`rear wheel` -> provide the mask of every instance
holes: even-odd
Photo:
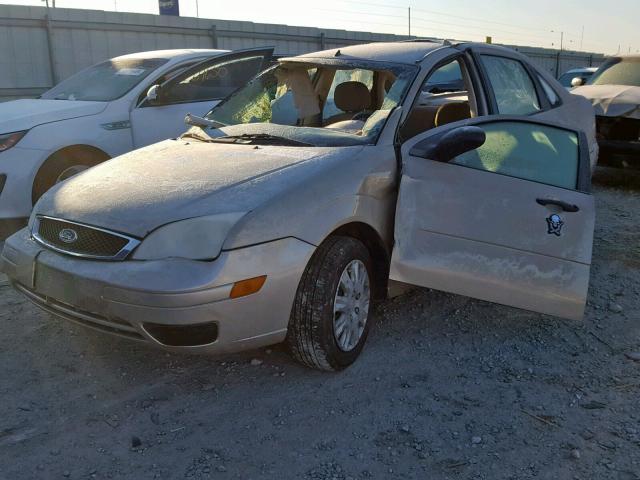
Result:
[[[71,147],[57,152],[47,159],[38,172],[34,181],[32,192],[32,201],[34,205],[42,195],[56,184],[68,179],[77,174],[108,159],[107,155],[97,149],[94,151],[83,148],[75,148]]]
[[[298,288],[290,320],[287,336],[287,343],[294,358],[307,366],[318,369],[331,371],[344,369],[354,362],[362,350],[371,326],[371,308],[372,262],[367,248],[359,241],[351,237],[335,236],[325,241],[316,251],[306,268]]]

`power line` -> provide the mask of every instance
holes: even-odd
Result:
[[[495,36],[496,32],[519,36],[523,38],[535,39],[538,42],[543,41],[549,41],[549,35],[541,35],[529,33],[523,34],[518,32],[489,27],[474,25],[467,25],[459,23],[446,22],[438,20],[433,20],[422,17],[411,16],[415,25],[421,25],[426,28],[434,28],[427,24],[444,25],[448,27],[455,27],[457,32],[461,32],[464,36],[474,32],[469,32],[469,30],[474,30],[480,33],[478,35],[486,36],[489,32]],[[398,18],[407,19],[404,15],[385,14],[370,12],[362,12],[350,10],[341,10],[311,7],[314,10],[336,14],[337,13],[348,15],[384,17],[387,18]],[[381,22],[349,20],[350,22],[375,24],[402,27],[406,27],[406,24],[394,24]],[[446,29],[452,31],[452,28]]]
[[[455,27],[470,28],[468,29],[480,30],[484,32],[500,32],[509,34],[526,36],[530,38],[534,37],[541,38],[548,40],[550,35],[530,34],[532,33],[523,34],[519,32],[512,31],[499,29],[494,27],[490,27],[471,25],[467,25],[458,23],[444,22],[437,20],[433,20],[422,17],[412,17],[415,19],[422,22],[453,26]]]
[[[426,13],[434,15],[443,16],[486,23],[490,23],[504,26],[515,27],[527,30],[533,30],[545,32],[549,32],[552,28],[534,27],[502,22],[474,17],[470,17],[444,13],[425,9],[412,7],[412,11]],[[354,0],[342,0],[341,3],[350,3],[383,8],[400,9],[405,9],[406,7],[387,5],[377,3]]]
[[[521,25],[444,13],[418,8],[411,7],[411,21],[415,26],[422,22],[422,26],[431,29],[435,27],[426,24],[453,26],[458,34],[467,35],[475,34],[467,30],[481,31],[483,36],[490,34],[495,37],[500,37],[516,39],[520,42],[526,39],[544,44],[555,42],[550,36],[552,29],[540,27],[528,27]],[[405,7],[358,0],[341,0],[343,4],[352,4],[396,10],[405,10]],[[332,9],[331,12],[336,12],[355,15],[367,15],[400,18],[406,18],[406,16],[392,13],[358,12]],[[440,20],[436,20],[422,16],[415,16],[412,12],[419,12],[458,19],[476,24],[447,22]],[[574,44],[579,40],[581,44],[599,45],[597,48],[602,48],[599,43],[591,42],[584,39],[583,35],[565,32],[565,36],[575,39]],[[508,30],[494,27],[486,24],[519,28],[528,32]],[[515,37],[505,37],[505,33]],[[372,22],[357,22],[361,23],[374,23]],[[448,28],[447,30],[455,31],[454,29]],[[546,34],[531,32],[545,32]],[[460,31],[461,27],[464,31]]]

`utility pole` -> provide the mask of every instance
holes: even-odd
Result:
[[[46,33],[50,73],[53,87],[58,83],[58,78],[55,60],[55,56],[53,42],[53,29],[51,19],[49,2],[48,0],[44,0],[46,5],[45,24],[45,31]],[[55,8],[55,0],[53,0],[53,5]]]
[[[564,46],[564,31],[560,31],[562,32],[559,32],[561,37],[560,48],[559,52],[557,53],[556,60],[556,69],[555,67],[556,78],[559,78],[560,72],[560,64],[561,56]],[[559,33],[553,30],[550,32],[555,33]]]
[[[560,33],[560,52],[564,51],[563,50],[564,40],[564,31],[556,32],[558,31],[551,30],[551,33]]]
[[[199,0],[195,0],[196,6],[196,17],[199,18]]]
[[[585,28],[583,24],[582,29],[580,45],[580,50],[583,51],[583,44]]]
[[[411,9],[412,8],[408,7],[408,36],[411,37]]]

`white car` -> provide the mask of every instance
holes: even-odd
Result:
[[[202,116],[216,104],[262,70],[272,55],[273,48],[255,48],[241,51],[190,49],[141,52],[111,59],[78,72],[35,99],[25,99],[0,103],[0,240],[26,221],[37,199],[53,185],[83,170],[128,151],[179,135],[186,130],[184,119],[186,112]]]

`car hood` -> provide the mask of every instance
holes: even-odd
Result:
[[[91,115],[95,115],[103,111],[108,106],[105,102],[31,99],[23,99],[0,103],[0,134],[18,131],[26,130],[42,124]]]
[[[590,100],[594,107],[596,115],[600,116],[619,117],[624,117],[640,119],[640,87],[617,85],[587,85],[581,87],[575,88],[571,93],[582,96]]]
[[[321,169],[326,158],[358,153],[364,147],[291,147],[209,143],[181,140],[168,140],[157,144],[123,155],[84,172],[56,186],[41,198],[34,208],[34,214],[55,217],[108,229],[141,238],[162,225],[187,218],[234,212],[249,212],[270,198],[278,195]]]

